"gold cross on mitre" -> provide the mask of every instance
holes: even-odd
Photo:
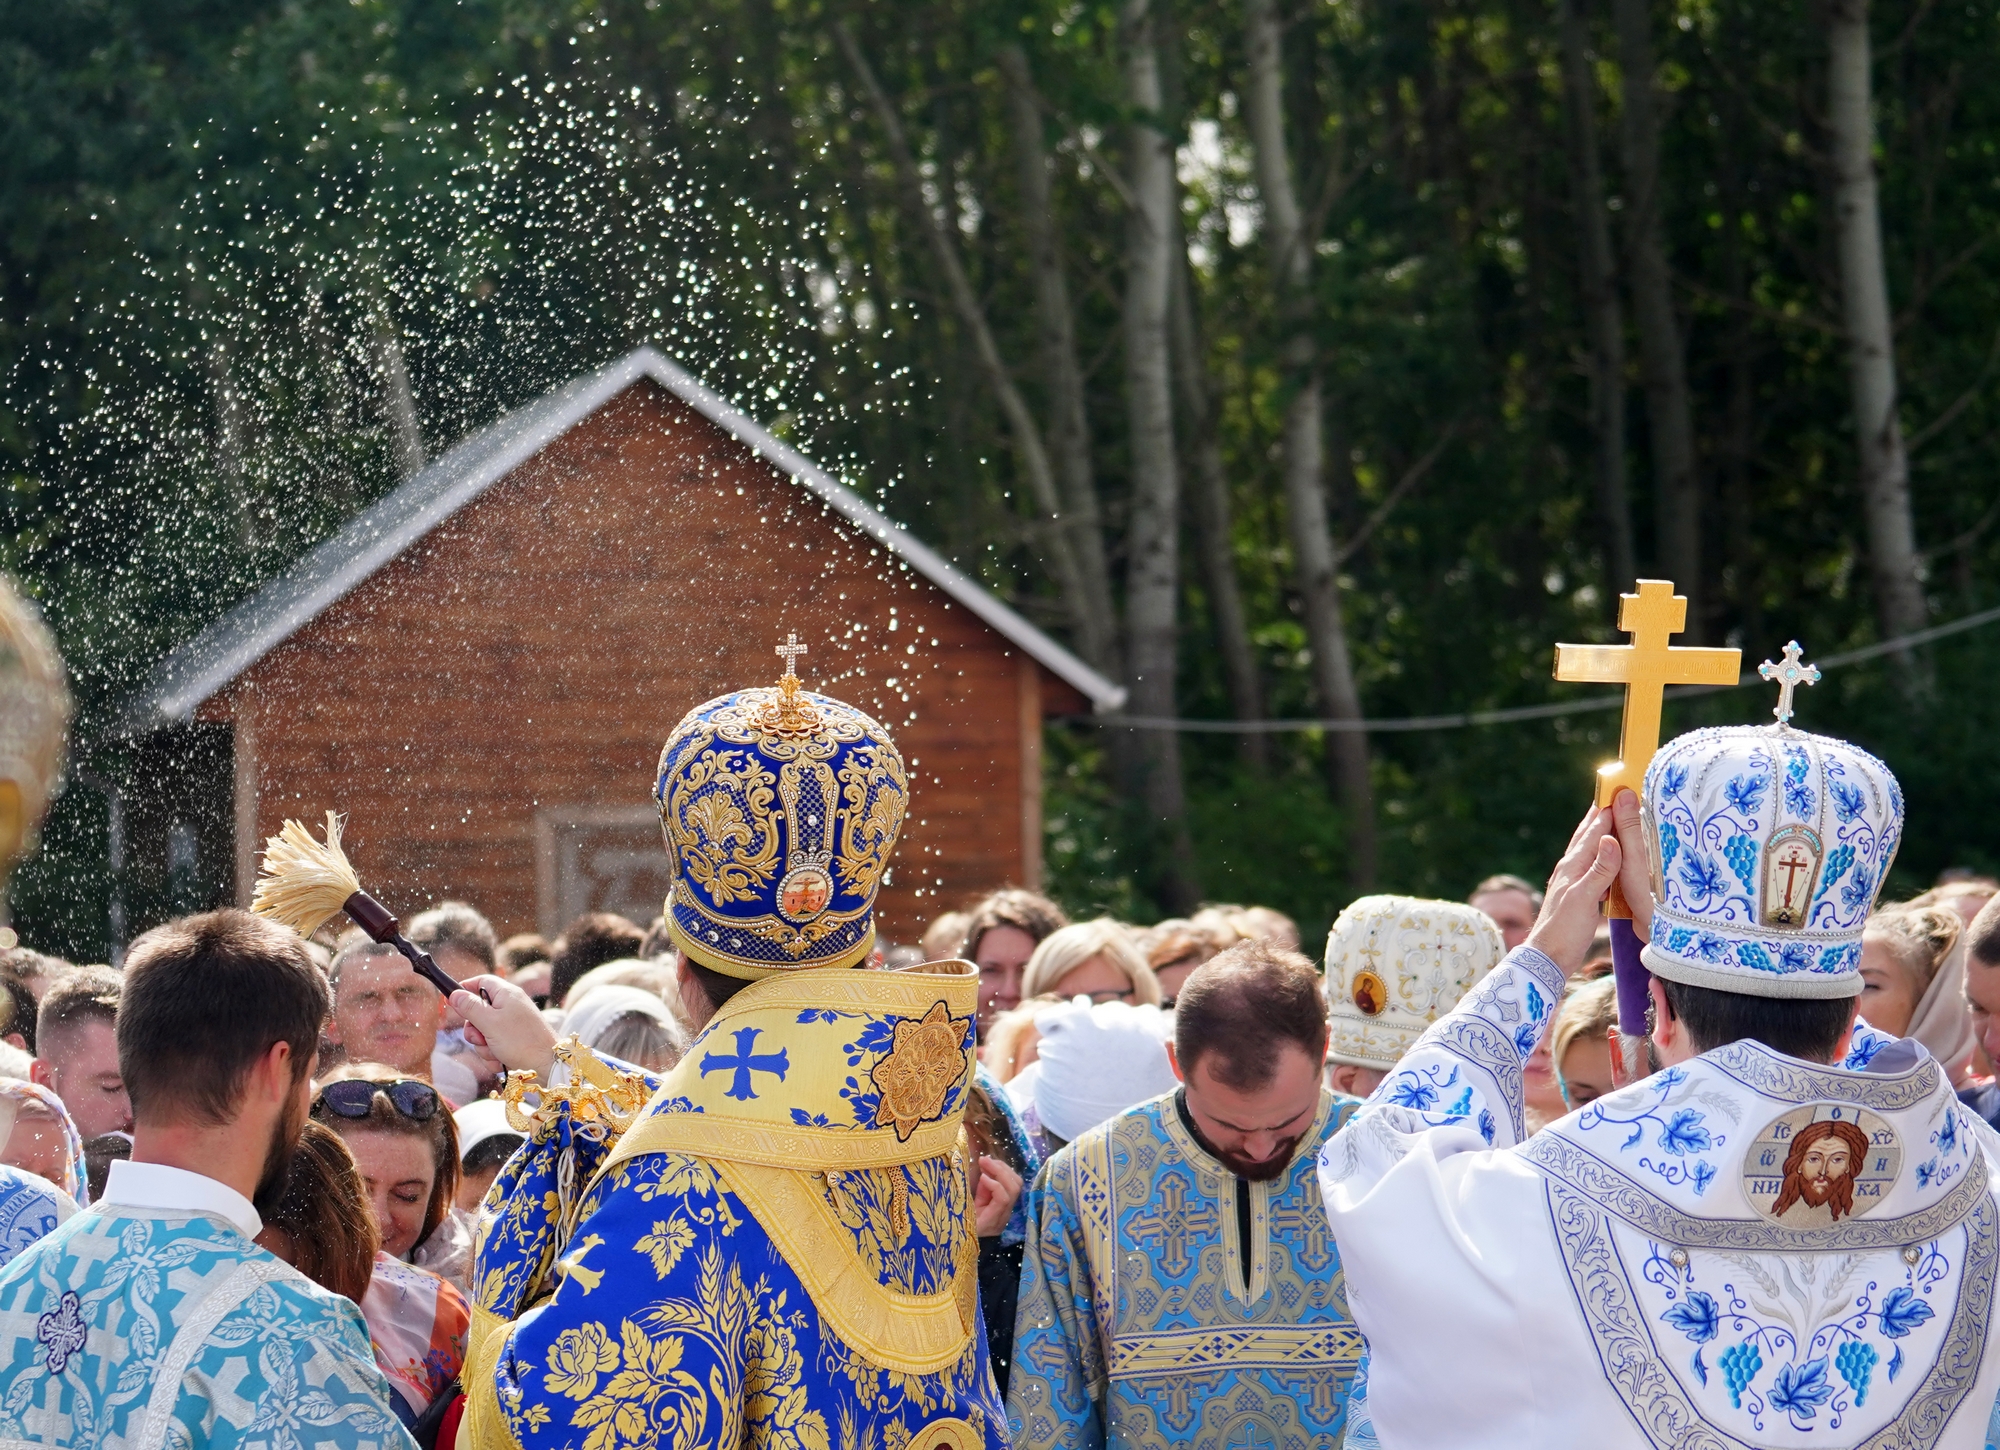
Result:
[[[1821,678],[1821,672],[1816,665],[1801,662],[1802,647],[1795,641],[1790,641],[1784,649],[1780,665],[1767,660],[1759,665],[1758,674],[1767,681],[1776,680],[1780,687],[1779,701],[1773,712],[1780,726],[1788,726],[1793,714],[1793,693],[1798,686],[1816,684]]]
[[[1739,678],[1741,653],[1737,648],[1670,647],[1669,638],[1685,629],[1687,601],[1670,581],[1641,579],[1636,594],[1621,594],[1617,628],[1630,634],[1633,642],[1623,646],[1557,644],[1554,678],[1574,682],[1623,683],[1626,687],[1619,760],[1599,768],[1596,804],[1608,807],[1619,789],[1641,790],[1644,774],[1658,746],[1664,690],[1670,684],[1736,684]]]
[[[790,632],[786,642],[775,648],[775,653],[785,660],[786,670],[778,685],[779,696],[765,705],[758,719],[765,728],[779,734],[808,734],[819,727],[819,714],[810,701],[803,698],[802,684],[795,671],[796,660],[809,652],[807,646],[799,643],[795,632]]]

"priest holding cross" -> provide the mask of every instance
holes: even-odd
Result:
[[[1672,647],[1686,610],[1667,582],[1643,581],[1619,611],[1629,646],[1558,646],[1557,677],[1627,685],[1621,759],[1599,772],[1597,794],[1553,872],[1533,933],[1423,1036],[1321,1153],[1318,1178],[1368,1357],[1350,1399],[1347,1450],[1464,1450],[1494,1446],[1589,1446],[1593,1450],[1804,1446],[1979,1450],[1999,1426],[2000,1338],[1990,1327],[2000,1272],[2000,1142],[1965,1108],[1921,1042],[1889,1039],[1859,1019],[1861,937],[1903,832],[1903,795],[1886,765],[1853,745],[1791,726],[1792,691],[1818,676],[1795,643],[1758,673],[1781,688],[1775,723],[1699,729],[1658,745],[1662,698],[1668,684],[1738,684],[1737,651]],[[1527,1137],[1522,1070],[1588,952],[1604,903],[1623,897],[1639,919],[1612,919],[1622,1031],[1634,1053],[1628,1081]]]
[[[1595,803],[1610,808],[1621,788],[1640,793],[1646,771],[1658,747],[1664,692],[1668,685],[1734,685],[1740,677],[1741,650],[1670,646],[1669,639],[1685,628],[1687,602],[1667,580],[1639,580],[1637,593],[1621,595],[1618,627],[1632,636],[1632,644],[1621,646],[1557,644],[1554,678],[1574,682],[1625,683],[1626,692],[1619,759],[1599,768]],[[1619,1007],[1620,1047],[1626,1079],[1639,1077],[1647,1026],[1647,975],[1631,920],[1631,911],[1614,881],[1607,904]]]

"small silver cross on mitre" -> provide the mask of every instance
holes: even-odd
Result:
[[[786,676],[796,678],[795,664],[798,658],[808,653],[808,648],[798,642],[796,632],[788,634],[787,642],[776,647],[775,653],[786,660]]]
[[[1781,726],[1788,726],[1793,714],[1793,695],[1797,686],[1816,684],[1821,678],[1821,672],[1816,665],[1801,662],[1801,647],[1795,640],[1787,643],[1782,653],[1782,663],[1764,662],[1759,666],[1759,674],[1763,679],[1777,681],[1781,694],[1773,713]]]

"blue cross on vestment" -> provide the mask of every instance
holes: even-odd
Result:
[[[733,1081],[726,1091],[727,1096],[740,1101],[747,1101],[758,1097],[752,1086],[752,1072],[771,1073],[783,1082],[789,1067],[787,1052],[782,1048],[776,1052],[758,1055],[753,1052],[754,1043],[762,1028],[749,1027],[735,1030],[736,1050],[734,1057],[719,1056],[711,1051],[703,1056],[701,1071],[703,1077],[716,1070],[733,1072]]]

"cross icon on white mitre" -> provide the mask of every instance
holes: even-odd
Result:
[[[787,676],[796,677],[795,663],[797,658],[808,654],[808,648],[797,641],[796,632],[790,632],[786,643],[776,647],[774,652],[785,659]]]
[[[1816,665],[1801,662],[1801,647],[1795,640],[1788,643],[1782,653],[1782,663],[1764,662],[1759,666],[1759,676],[1779,683],[1780,697],[1773,713],[1781,726],[1788,726],[1793,714],[1793,694],[1798,686],[1816,684],[1821,678],[1821,672]]]

